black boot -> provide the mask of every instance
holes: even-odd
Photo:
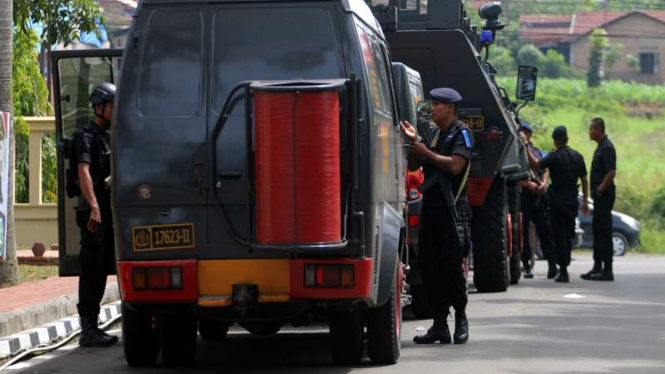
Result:
[[[455,344],[464,344],[468,341],[469,337],[468,326],[468,322],[465,312],[456,313],[455,320],[455,332],[453,337]]]
[[[432,344],[437,342],[437,340],[441,344],[451,344],[451,338],[447,322],[445,318],[436,318],[434,321],[433,326],[429,329],[425,335],[415,336],[413,340],[416,344]]]
[[[107,347],[118,341],[117,337],[99,333],[97,327],[97,316],[80,316],[81,324],[81,335],[79,341],[79,345],[83,347]]]
[[[523,275],[525,279],[532,279],[534,276],[530,267],[528,263],[524,263],[523,266],[524,270]]]
[[[586,273],[581,275],[580,277],[585,280],[591,280],[593,275],[601,272],[602,267],[602,263],[600,262],[595,262],[593,267],[590,271]]]
[[[569,283],[569,275],[567,271],[567,268],[563,266],[562,265],[554,280],[556,281],[554,282],[565,283]]]
[[[548,261],[548,269],[547,278],[549,279],[553,279],[556,277],[558,270],[555,262],[553,261]]]
[[[591,275],[590,280],[599,281],[614,281],[613,269],[612,262],[605,262],[605,265],[603,270]]]

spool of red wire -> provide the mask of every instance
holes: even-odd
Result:
[[[341,214],[339,125],[339,86],[282,86],[270,85],[263,90],[259,87],[254,87],[255,126],[256,140],[256,241],[261,244],[296,244],[329,243],[341,241]]]

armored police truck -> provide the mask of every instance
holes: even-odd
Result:
[[[393,80],[388,46],[379,24],[363,0],[272,1],[238,0],[142,0],[139,6],[124,50],[53,52],[58,140],[62,142],[92,118],[88,98],[93,86],[106,80],[118,84],[112,127],[112,177],[110,182],[116,242],[117,271],[122,301],[122,322],[125,358],[130,366],[153,366],[160,353],[167,365],[191,364],[195,355],[198,329],[203,339],[222,339],[234,322],[255,334],[273,334],[287,323],[300,326],[322,318],[329,321],[332,358],[339,363],[356,364],[363,356],[365,341],[369,358],[376,364],[394,364],[399,356],[406,231],[405,148],[399,125],[397,86]],[[73,218],[76,199],[66,199],[64,171],[69,165],[59,157],[60,275],[77,275],[79,234]]]
[[[501,9],[499,3],[490,3],[480,8],[480,16],[488,21],[480,30],[471,24],[461,0],[402,1],[398,0],[374,0],[372,9],[384,30],[394,60],[405,63],[420,73],[425,93],[436,87],[453,87],[464,97],[457,116],[472,129],[476,139],[468,185],[469,197],[473,210],[472,228],[474,284],[479,292],[505,291],[510,283],[517,283],[520,276],[521,237],[518,182],[528,177],[529,169],[518,134],[517,113],[505,90],[495,83],[496,71],[487,59],[487,51],[497,34],[504,26],[499,19]],[[524,87],[532,87],[530,91],[517,98],[534,100],[536,68],[524,67],[519,74]]]

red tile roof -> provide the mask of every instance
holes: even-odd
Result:
[[[665,11],[639,11],[591,11],[577,12],[571,16],[563,15],[524,15],[520,17],[520,30],[519,39],[536,44],[559,43],[566,42],[588,34],[594,29],[603,27],[622,18],[635,14],[641,14],[659,21],[665,23]]]

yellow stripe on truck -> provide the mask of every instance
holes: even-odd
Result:
[[[199,305],[203,307],[230,306],[234,284],[258,284],[259,296],[259,302],[265,303],[290,301],[290,259],[283,260],[270,259],[266,260],[199,260],[198,262]]]

